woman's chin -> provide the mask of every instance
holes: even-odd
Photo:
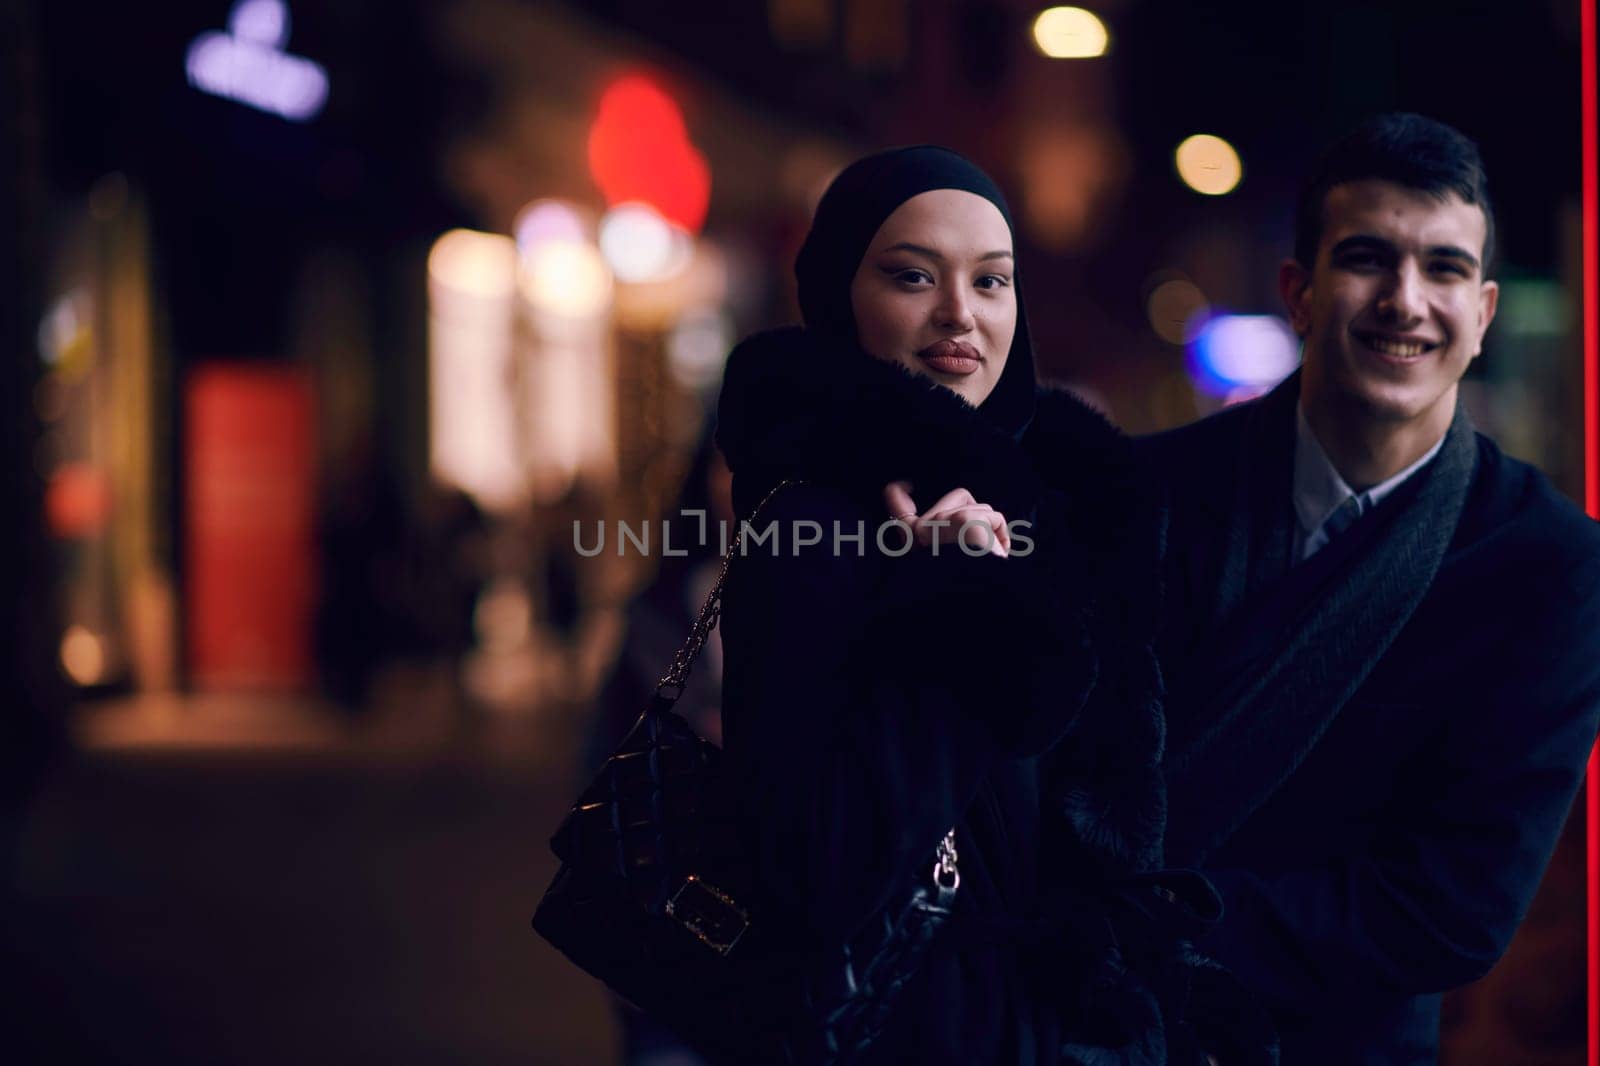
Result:
[[[973,407],[979,406],[993,389],[994,382],[985,370],[963,373],[942,373],[915,354],[887,358],[880,355],[873,357],[899,366],[913,375],[933,382],[953,393]]]
[[[925,375],[961,398],[974,408],[980,406],[992,390],[994,382],[988,379],[987,375],[977,374],[958,376],[927,373]]]
[[[900,363],[915,375],[930,380],[956,395],[974,407],[980,405],[992,389],[993,383],[984,372],[970,373],[942,373],[926,364],[923,360],[913,357],[909,364]]]

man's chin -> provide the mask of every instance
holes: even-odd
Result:
[[[1394,423],[1414,422],[1424,417],[1442,398],[1443,393],[1413,385],[1365,380],[1345,391],[1346,399],[1366,417],[1375,421]]]

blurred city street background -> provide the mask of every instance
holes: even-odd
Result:
[[[142,699],[98,710],[71,762],[53,768],[29,811],[4,923],[8,1062],[282,1063],[296,1061],[411,1063],[602,1063],[616,1060],[615,1026],[603,992],[530,932],[526,921],[555,867],[544,838],[576,791],[573,707],[549,707],[538,721],[463,723],[438,680],[413,671],[396,681],[374,720],[352,729],[317,700],[235,696],[185,701]]]
[[[1373,111],[1415,109],[1457,125],[1482,144],[1499,215],[1501,311],[1462,392],[1476,422],[1575,496],[1582,478],[1578,0],[1269,4],[1105,0],[1067,8],[1026,0],[298,0],[177,0],[157,5],[11,0],[0,17],[0,472],[4,690],[0,703],[1,1060],[48,1063],[678,1063],[527,925],[555,865],[546,842],[581,782],[643,703],[709,585],[718,547],[682,509],[727,517],[727,474],[708,437],[724,357],[738,337],[796,319],[790,267],[818,195],[845,162],[886,144],[947,143],[994,173],[1017,209],[1020,269],[1042,375],[1076,390],[1133,433],[1174,426],[1271,387],[1299,361],[1274,290],[1299,180],[1322,145]],[[1487,979],[1447,1000],[1445,1062],[1453,1066],[1575,1066],[1584,1059],[1584,836],[1579,810],[1513,952]],[[714,643],[684,705],[715,736],[718,652]],[[613,535],[593,558],[572,538],[574,523]],[[617,523],[654,531],[653,551],[621,542]]]

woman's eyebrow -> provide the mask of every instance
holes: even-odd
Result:
[[[945,257],[941,253],[929,248],[909,242],[901,241],[882,250],[884,252],[907,251],[918,254],[937,261],[943,262]]]
[[[945,255],[935,250],[910,242],[900,242],[881,250],[885,253],[897,251],[907,251],[918,254],[939,262],[945,262]],[[1009,250],[995,250],[984,254],[978,257],[978,261],[984,261],[1000,258],[1013,258],[1013,253]]]

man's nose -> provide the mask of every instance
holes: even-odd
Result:
[[[1426,314],[1426,290],[1420,268],[1417,264],[1405,260],[1397,267],[1379,297],[1378,309],[1385,317],[1398,322],[1410,323],[1420,321]]]

